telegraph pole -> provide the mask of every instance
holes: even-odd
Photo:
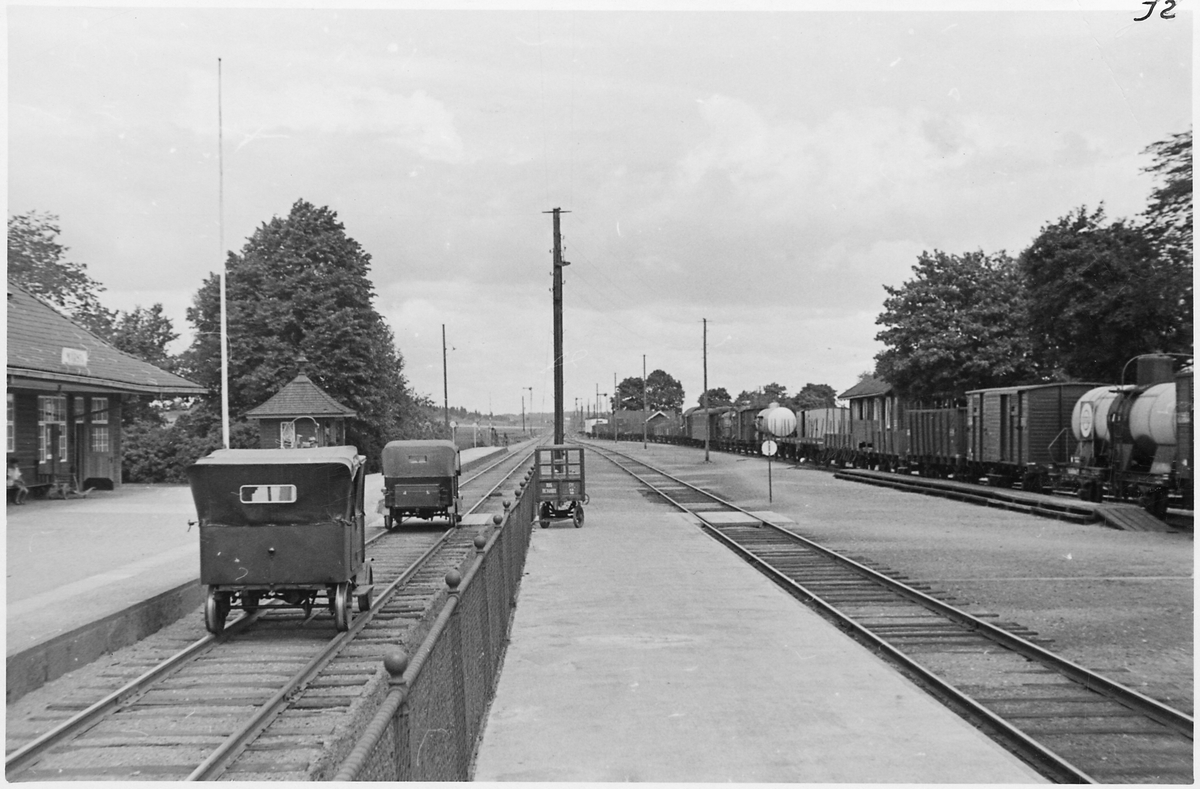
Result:
[[[709,451],[711,426],[712,424],[708,410],[709,403],[708,390],[707,367],[707,323],[706,318],[701,320],[703,321],[703,384],[702,405],[704,412],[704,417],[706,425],[705,430],[705,462],[710,462]]]
[[[643,353],[643,444],[643,448],[647,449],[648,412],[647,387],[646,368],[646,357]]]
[[[444,421],[447,434],[453,441],[453,436],[450,430],[450,422],[448,412],[448,388],[447,365],[447,353],[446,346],[445,325],[442,324],[443,375],[444,393]]]
[[[563,370],[564,354],[563,349],[562,282],[562,268],[570,264],[562,259],[560,224],[561,208],[555,208],[550,211],[544,212],[553,214],[553,309],[555,405],[554,444],[562,444],[564,440],[564,417]]]

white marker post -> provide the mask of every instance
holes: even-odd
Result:
[[[797,422],[795,414],[788,408],[773,404],[762,418],[761,426],[762,430],[766,435],[776,438],[782,438],[788,436],[795,430]],[[762,452],[768,459],[768,474],[769,502],[773,503],[772,462],[771,458],[778,452],[778,444],[769,438],[762,443]]]

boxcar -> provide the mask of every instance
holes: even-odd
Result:
[[[325,594],[339,631],[350,629],[351,598],[356,596],[360,612],[369,609],[373,582],[370,564],[365,561],[364,458],[351,446],[285,450],[257,449],[217,450],[188,468],[189,481],[199,519],[200,541],[200,583],[206,585],[205,624],[214,635],[223,631],[227,615],[235,604],[252,613],[264,598],[277,598],[287,605],[300,606],[308,617],[318,594]]]
[[[1039,488],[1046,469],[1063,466],[1071,461],[1071,416],[1076,403],[1082,395],[1103,384],[1070,382],[994,388],[967,392],[968,459],[994,484],[1008,485],[1018,478],[1029,488]]]
[[[728,406],[717,406],[707,409],[696,407],[690,409],[684,413],[684,422],[685,436],[694,445],[702,445],[707,438],[713,444],[722,439],[730,437],[732,420],[733,408]]]
[[[399,525],[402,519],[407,516],[430,519],[444,515],[454,526],[462,517],[459,495],[460,458],[456,444],[446,440],[405,440],[388,442],[383,449],[382,458],[384,485],[385,528],[391,530]]]

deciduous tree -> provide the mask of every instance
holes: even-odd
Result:
[[[419,430],[416,408],[402,373],[402,359],[394,343],[392,332],[372,305],[373,287],[368,277],[370,256],[348,235],[332,210],[297,200],[286,218],[276,217],[258,227],[239,253],[230,253],[227,262],[227,299],[229,348],[230,410],[235,416],[265,401],[298,374],[298,356],[306,356],[304,371],[320,388],[358,413],[348,425],[349,440],[374,463],[386,441]],[[219,277],[213,274],[200,288],[188,313],[197,335],[183,362],[192,377],[219,397],[220,375],[219,330]]]
[[[836,391],[830,386],[826,384],[820,384],[806,383],[802,389],[791,399],[791,407],[797,411],[813,409],[834,407],[836,403]]]
[[[990,255],[980,251],[956,255],[937,251],[922,253],[913,269],[913,278],[898,287],[883,286],[888,296],[876,323],[887,327],[875,336],[887,347],[876,356],[876,375],[889,381],[902,395],[928,401],[954,400],[970,389],[1030,382],[1038,376],[1025,326],[1025,292],[1021,272],[1014,260],[1002,252]]]
[[[1156,351],[1190,350],[1190,335],[1181,338],[1180,290],[1191,283],[1181,281],[1179,270],[1159,255],[1142,227],[1122,220],[1106,224],[1103,206],[1091,212],[1083,206],[1044,228],[1019,260],[1029,295],[1029,325],[1035,351],[1046,366],[1069,378],[1103,382],[1118,381],[1126,362],[1136,355]]]
[[[718,387],[716,388],[711,388],[707,391],[708,397],[708,407],[729,406],[733,404],[732,398],[725,387]],[[700,405],[704,404],[705,400],[702,394],[698,401]]]
[[[1189,350],[1194,325],[1193,304],[1193,269],[1194,265],[1193,220],[1192,130],[1187,131],[1150,145],[1144,152],[1151,155],[1154,161],[1142,170],[1155,176],[1157,183],[1150,196],[1149,204],[1141,215],[1142,224],[1161,259],[1161,266],[1171,272],[1171,277],[1181,285],[1176,295],[1178,319],[1178,335],[1169,341],[1170,346],[1182,351]]]
[[[86,265],[66,259],[69,248],[58,242],[60,232],[59,217],[53,214],[35,211],[10,216],[8,223],[8,278],[29,292],[56,307],[85,327],[102,337],[106,338],[116,315],[102,306],[97,295],[106,288],[87,273]]]

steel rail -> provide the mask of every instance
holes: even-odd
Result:
[[[1193,738],[1194,722],[1193,717],[1096,673],[992,624],[887,576],[785,528],[647,463],[614,450],[588,445],[676,507],[700,519],[704,528],[756,565],[769,570],[773,577],[794,589],[893,657],[1013,738],[1042,755],[1072,780],[1094,783],[1093,779],[1034,741],[906,656],[802,585],[779,572],[706,521],[702,514],[682,504],[641,475],[612,459],[614,455],[643,466],[654,473],[692,490],[759,522],[788,539],[848,567],[891,590],[960,624],[971,628],[1016,653],[1049,666],[1073,681],[1133,709],[1189,738]]]
[[[222,641],[229,635],[240,631],[257,618],[259,611],[251,614],[244,614],[230,624],[220,636],[208,635],[188,646],[124,685],[120,688],[7,755],[5,759],[6,777],[11,779],[10,770],[14,774],[22,770],[52,747],[85,730],[111,711],[126,705],[153,684],[178,667]]]
[[[279,713],[287,707],[293,694],[309,682],[351,642],[405,583],[440,550],[457,530],[457,525],[445,531],[432,546],[394,581],[382,590],[371,608],[358,617],[347,631],[338,635],[321,652],[316,655],[217,748],[185,780],[212,780],[222,775],[227,768],[255,738],[265,730]],[[512,475],[511,470],[468,510],[468,515],[481,507]],[[473,480],[512,457],[508,456],[468,480]],[[513,465],[516,470],[532,455],[532,451]]]
[[[348,630],[336,636],[248,719],[219,746],[188,776],[186,780],[212,780],[220,776],[232,761],[269,725],[276,715],[288,705],[291,695],[310,681],[367,625],[403,584],[407,583],[446,543],[455,530],[450,528],[399,576],[382,591],[369,610],[357,617]]]
[[[51,749],[90,728],[107,715],[129,704],[155,684],[183,665],[242,631],[257,619],[263,610],[275,607],[268,603],[258,611],[243,614],[231,622],[220,635],[207,635],[176,653],[98,701],[21,746],[5,757],[6,778],[13,778]],[[454,530],[448,530],[398,578],[381,592],[369,611],[360,616],[350,630],[334,639],[326,650],[334,650],[329,659],[336,655],[351,633],[356,634],[395,592],[397,587],[406,581],[445,544]],[[273,715],[274,710],[263,712],[261,707],[252,720],[228,738],[225,743],[189,776],[189,780],[196,780],[216,774],[220,763],[228,764],[230,751],[237,747],[237,741],[248,743],[264,726],[258,725]],[[287,695],[306,681],[300,675],[313,675],[329,661],[320,662],[323,652],[302,669],[288,686],[273,696],[264,706],[278,707]],[[466,485],[516,457],[514,470],[529,460],[533,453],[531,448],[522,456],[518,453],[506,455],[467,479]],[[511,477],[511,473],[487,491],[467,513],[474,512],[486,502],[491,495]],[[368,546],[387,534],[381,532],[365,541]]]

